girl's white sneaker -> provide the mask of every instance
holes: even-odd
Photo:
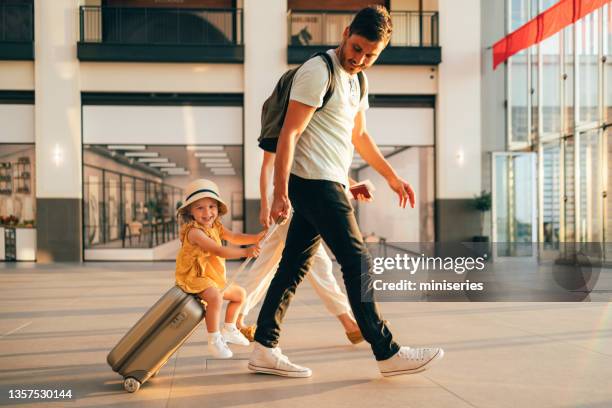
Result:
[[[209,338],[208,343],[208,349],[212,356],[216,358],[225,359],[229,359],[234,355],[227,345],[222,335],[219,335],[212,338]]]
[[[221,333],[226,342],[228,343],[245,346],[251,345],[250,344],[249,340],[241,333],[239,329],[235,328],[231,329],[223,328]]]

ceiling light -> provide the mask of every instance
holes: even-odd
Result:
[[[198,152],[197,157],[207,157],[212,158],[227,157],[227,156],[225,152],[206,152],[204,153],[199,153]]]
[[[158,157],[159,155],[159,153],[155,152],[129,152],[125,153],[126,158],[127,157]]]
[[[169,176],[186,175],[190,175],[190,171],[182,170],[184,171],[176,172],[171,172],[165,174]]]
[[[142,163],[161,163],[168,162],[168,158],[141,158],[137,160]]]
[[[196,152],[198,153],[194,153],[194,156],[198,158],[215,157],[217,158],[222,157],[227,157],[225,153],[223,152]]]
[[[205,163],[205,166],[209,168],[231,168],[233,167],[231,163]]]
[[[176,172],[185,171],[185,168],[181,167],[175,167],[171,168],[161,168],[160,170],[164,172]]]
[[[199,160],[202,163],[230,163],[230,162],[229,158],[203,158]]]
[[[223,146],[187,146],[186,149],[190,151],[223,151]]]
[[[160,168],[165,167],[176,167],[176,163],[150,163],[149,166],[152,167],[156,167]]]
[[[145,150],[147,146],[141,145],[108,145],[107,148],[111,150]]]

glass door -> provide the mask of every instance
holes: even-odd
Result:
[[[494,256],[500,257],[511,256],[535,256],[533,243],[537,242],[537,230],[536,215],[537,211],[536,190],[536,153],[510,152],[493,153],[492,160],[492,194],[493,242],[497,243],[495,247]]]

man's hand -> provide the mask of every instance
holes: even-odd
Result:
[[[267,205],[263,205],[260,209],[259,220],[261,224],[265,229],[269,228],[273,221],[271,217],[271,214],[270,209]]]
[[[372,202],[373,200],[372,196],[368,197],[367,197],[362,194],[357,194],[356,199],[356,201],[368,202]]]
[[[289,217],[291,209],[291,204],[289,199],[287,195],[283,194],[277,196],[275,193],[271,210],[271,218],[279,224],[283,224],[285,220]]]
[[[349,194],[349,198],[353,198],[357,201],[368,202],[372,202],[373,200],[373,196],[367,197],[362,194],[357,194],[354,198],[352,194],[353,193]],[[357,184],[358,184],[358,182],[349,176],[348,178],[349,184],[349,193],[350,191],[350,187],[352,187]]]
[[[387,181],[389,185],[392,190],[395,191],[399,198],[399,205],[401,208],[405,208],[408,201],[410,204],[411,208],[414,208],[415,202],[415,195],[413,190],[409,184],[405,181],[399,177],[394,177]]]

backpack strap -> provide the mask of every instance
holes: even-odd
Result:
[[[333,94],[335,89],[335,82],[334,67],[333,62],[330,56],[327,52],[318,52],[314,54],[308,59],[317,57],[321,57],[326,63],[328,70],[329,76],[329,80],[326,92],[323,98],[322,106],[316,109],[316,111],[323,109]]]
[[[365,77],[362,71],[361,71],[357,73],[357,74],[360,87],[360,104],[363,99],[365,95],[366,91]]]

